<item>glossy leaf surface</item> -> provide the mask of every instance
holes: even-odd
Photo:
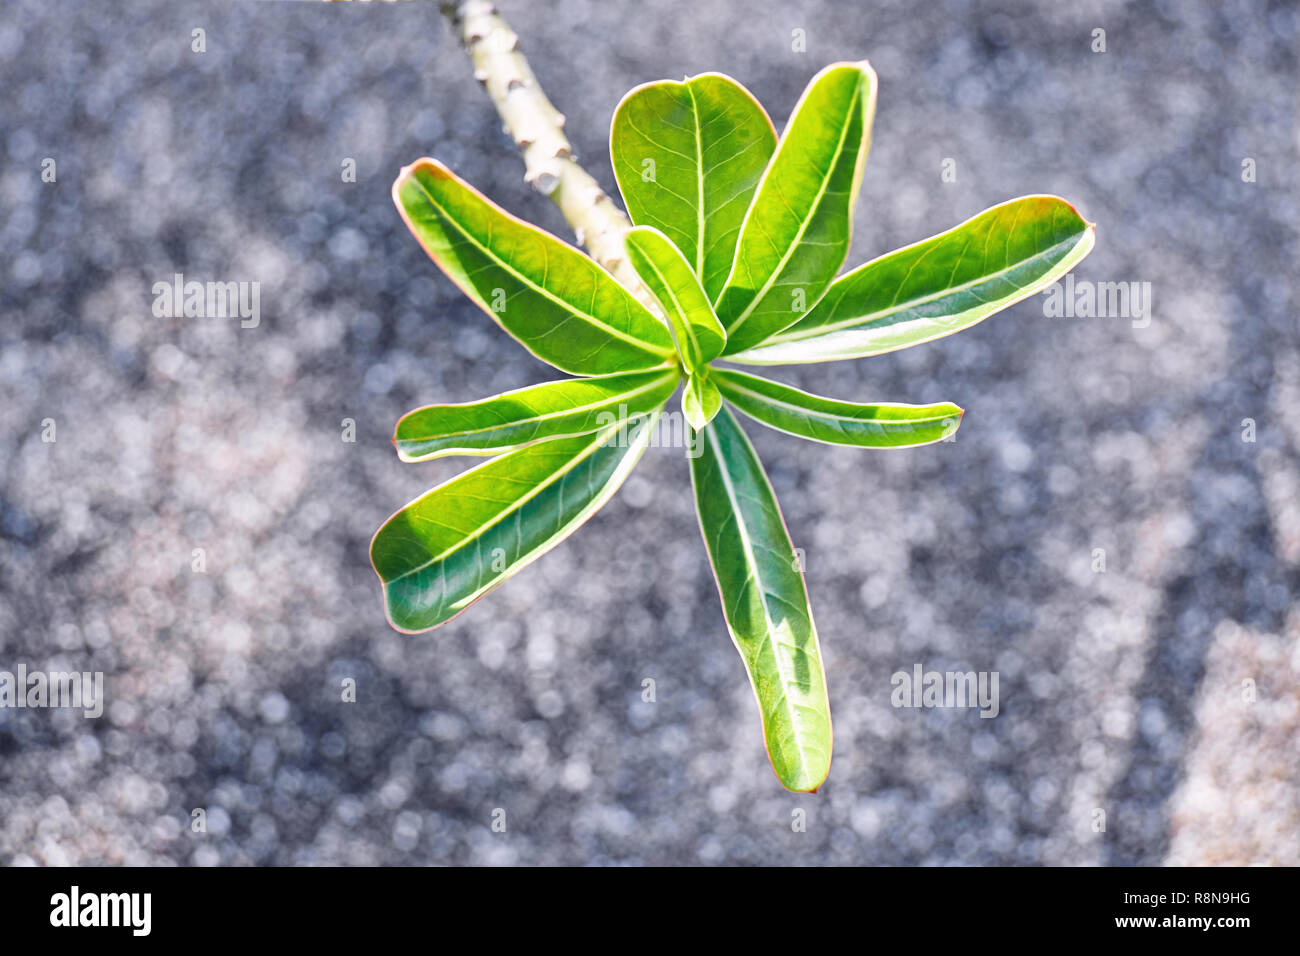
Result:
[[[393,441],[402,460],[414,462],[453,455],[494,455],[541,440],[585,434],[599,430],[619,420],[645,415],[661,407],[668,400],[681,376],[675,368],[658,371],[551,382],[508,392],[478,402],[426,406],[408,413],[398,421]]]
[[[425,631],[447,621],[560,542],[610,498],[629,473],[648,444],[658,413],[631,423],[618,423],[592,434],[531,444],[482,464],[429,491],[390,517],[373,537],[370,559],[383,584],[388,618],[395,628],[408,632]]]
[[[643,282],[663,308],[673,330],[679,353],[687,372],[703,368],[724,350],[726,335],[699,281],[677,247],[662,233],[652,227],[638,226],[630,230],[625,241],[630,260]]]
[[[668,330],[634,296],[591,259],[550,234],[518,219],[496,206],[436,160],[422,159],[403,170],[393,187],[393,197],[408,226],[434,261],[467,295],[535,356],[564,371],[579,375],[596,375],[653,368],[673,361],[674,349]]]
[[[689,377],[683,390],[682,407],[684,416],[688,424],[697,432],[704,428],[716,415],[722,404],[722,397],[710,377],[700,374],[695,374]]]
[[[833,400],[760,377],[732,370],[714,369],[710,377],[725,398],[748,416],[768,426],[794,436],[825,443],[869,447],[908,447],[940,441],[957,431],[963,413],[962,408],[950,403],[920,405],[898,404],[865,404]]]
[[[871,261],[839,278],[806,317],[756,348],[729,356],[730,361],[759,365],[793,364],[859,358],[917,345],[960,331],[1051,285],[1083,259],[1093,247],[1095,229],[1067,202],[1054,196],[1028,196],[995,206],[949,231]]]
[[[765,741],[773,768],[784,787],[794,791],[814,791],[825,780],[831,760],[832,730],[822,662],[816,632],[800,566],[769,481],[749,441],[730,412],[724,407],[704,431],[702,453],[692,460],[692,476],[701,528],[719,589],[727,625],[749,675],[761,713]]]
[[[835,63],[815,76],[796,106],[742,224],[734,264],[716,308],[728,336],[727,354],[751,348],[794,322],[819,299],[845,262],[852,233],[852,213],[869,145],[876,93],[876,78],[868,63]]]
[[[629,92],[617,107],[611,129],[611,157],[618,184],[633,223],[659,228],[683,253],[713,302],[732,267],[740,224],[777,141],[769,116],[746,89],[729,77],[710,72],[680,82],[664,81],[642,85]]]

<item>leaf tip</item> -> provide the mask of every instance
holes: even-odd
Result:
[[[828,74],[836,70],[855,70],[863,74],[874,84],[878,77],[868,59],[864,58],[856,61],[839,61],[830,64],[822,70],[822,74]]]
[[[778,780],[783,788],[792,793],[798,793],[817,794],[824,785],[829,775],[830,760],[816,773],[804,775],[801,779],[788,779],[778,771],[777,774]]]
[[[393,200],[401,207],[399,195],[402,186],[419,172],[424,171],[434,178],[441,179],[449,179],[454,177],[451,171],[441,162],[428,156],[417,159],[408,165],[401,167],[392,187]]]

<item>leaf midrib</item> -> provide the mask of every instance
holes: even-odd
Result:
[[[685,84],[691,102],[694,119],[693,129],[697,161],[697,225],[695,274],[702,279],[704,272],[706,219],[705,214],[705,172],[701,131],[701,118],[698,101],[689,79]]]

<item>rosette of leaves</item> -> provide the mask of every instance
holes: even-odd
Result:
[[[830,770],[832,730],[823,664],[803,573],[768,478],[740,422],[741,416],[801,439],[868,448],[906,447],[939,441],[955,432],[964,410],[953,404],[858,403],[816,395],[720,364],[764,366],[864,358],[932,340],[965,329],[1056,281],[1090,252],[1094,229],[1068,202],[1049,195],[1030,195],[1000,204],[945,232],[840,273],[847,256],[859,183],[871,138],[877,79],[866,62],[827,66],[806,87],[779,139],[762,106],[738,82],[717,73],[639,86],[622,99],[611,126],[612,163],[633,226],[625,251],[655,303],[644,302],[579,250],[497,207],[435,159],[422,159],[403,170],[392,191],[403,218],[436,264],[505,331],[536,357],[571,376],[473,402],[420,407],[398,421],[394,441],[401,460],[415,462],[451,455],[485,456],[488,460],[421,495],[382,524],[370,547],[393,627],[415,633],[442,625],[564,539],[617,491],[647,446],[662,411],[681,384],[681,409],[699,444],[689,462],[699,521],[729,632],[753,684],[769,758],[780,782],[791,791],[815,791]]]

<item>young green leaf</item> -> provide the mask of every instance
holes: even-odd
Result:
[[[609,499],[630,472],[648,444],[659,416],[657,412],[633,422],[616,423],[596,433],[532,444],[486,462],[429,491],[390,517],[373,537],[370,559],[383,584],[388,618],[394,628],[412,634],[444,623],[559,543]]]
[[[632,222],[659,228],[684,254],[712,302],[716,298],[732,266],[738,232],[752,196],[776,144],[775,129],[762,107],[743,86],[726,76],[710,72],[680,82],[660,81],[635,88],[622,99],[614,114],[610,143],[613,168]]]
[[[703,429],[713,418],[721,407],[722,399],[717,388],[705,373],[695,373],[688,378],[682,394],[682,407],[684,416],[688,424],[697,432]]]
[[[393,198],[409,228],[441,269],[476,303],[535,356],[570,374],[591,375],[655,368],[673,361],[674,347],[667,329],[606,271],[576,249],[497,207],[436,160],[425,158],[404,169],[393,186]]]
[[[825,443],[869,447],[908,447],[940,441],[957,431],[964,410],[951,403],[920,405],[894,404],[861,404],[834,400],[808,393],[780,383],[733,370],[712,369],[711,379],[725,398],[748,416],[768,426],[795,436]]]
[[[636,226],[630,230],[625,239],[629,259],[643,282],[663,308],[669,320],[687,373],[703,368],[721,353],[726,343],[726,334],[716,316],[705,292],[680,251],[663,233],[652,227]]]
[[[681,376],[674,368],[660,371],[557,381],[512,391],[472,403],[432,405],[411,411],[399,420],[393,440],[402,461],[414,462],[454,455],[494,455],[541,440],[587,434],[619,421],[647,414],[665,405]]]
[[[813,79],[796,106],[750,206],[740,232],[734,264],[717,304],[717,313],[728,334],[727,354],[746,350],[793,323],[821,297],[846,259],[852,231],[852,213],[869,144],[876,97],[876,76],[866,61],[828,66]]]
[[[1094,225],[1084,220],[1070,203],[1054,196],[1038,195],[1015,199],[991,208],[951,230],[871,261],[837,279],[816,306],[803,319],[752,349],[727,356],[730,361],[758,365],[796,364],[865,357],[920,344],[963,330],[1054,283],[1087,255],[1094,243]]]
[[[701,528],[718,585],[728,629],[747,669],[760,708],[766,745],[774,772],[789,791],[816,791],[828,774],[832,748],[832,729],[822,661],[799,559],[792,545],[770,483],[750,443],[729,410],[723,409],[704,432],[702,453],[692,460],[692,477]]]

